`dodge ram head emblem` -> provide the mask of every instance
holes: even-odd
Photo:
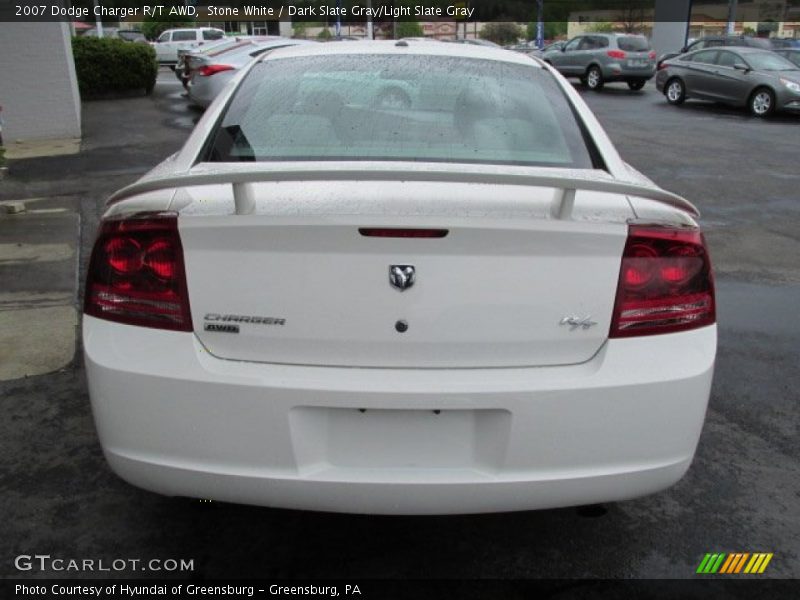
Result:
[[[415,267],[412,265],[391,265],[389,268],[389,280],[391,285],[400,291],[404,291],[409,288],[412,287],[415,281]]]

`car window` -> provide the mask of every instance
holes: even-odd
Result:
[[[565,51],[573,51],[577,49],[577,48],[582,42],[584,38],[582,37],[577,37],[567,43],[565,47]]]
[[[800,51],[789,51],[782,55],[796,65],[800,67]]]
[[[224,33],[220,31],[212,30],[203,30],[203,40],[218,40],[224,37]]]
[[[732,68],[736,63],[744,63],[744,60],[740,56],[729,51],[721,51],[717,60],[717,64],[721,66],[728,67]]]
[[[599,48],[600,46],[599,42],[597,37],[593,36],[586,36],[581,44],[578,49],[581,50],[593,50]]]
[[[769,71],[791,70],[796,69],[796,65],[789,61],[785,58],[773,52],[759,52],[758,51],[747,54],[747,64],[752,68],[756,70]]]
[[[704,48],[710,48],[723,46],[725,45],[725,41],[720,39],[714,39],[712,40],[707,40],[705,44]]]
[[[747,38],[747,46],[755,47],[768,50],[772,50],[772,45],[770,39],[754,38]]]
[[[643,36],[621,36],[617,38],[617,44],[620,50],[631,52],[648,52],[651,48],[649,40]]]
[[[194,30],[181,30],[173,32],[172,41],[196,41],[196,35]]]
[[[498,164],[540,165],[592,169],[592,159],[575,114],[553,75],[533,66],[442,56],[391,56],[329,55],[267,60],[256,64],[241,84],[213,134],[207,160],[217,162],[292,160],[390,160]]]
[[[715,64],[717,56],[719,52],[716,50],[705,50],[696,53],[691,56],[689,60],[692,62],[707,64]]]
[[[605,48],[609,47],[609,39],[605,37],[600,36],[596,36],[595,38],[596,48]]]
[[[687,52],[695,51],[703,49],[706,47],[706,42],[702,40],[701,41],[697,41],[691,44],[687,47]]]
[[[165,32],[160,35],[157,41],[160,42],[166,42],[170,41],[170,38],[171,32],[167,31],[169,32]]]
[[[119,31],[117,35],[121,38],[130,41],[141,41],[146,40],[145,36],[141,32],[135,31]]]
[[[791,47],[791,42],[788,40],[774,39],[770,39],[769,43],[772,49],[781,49]]]

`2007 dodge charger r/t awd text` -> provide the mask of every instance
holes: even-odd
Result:
[[[657,186],[622,160],[577,92],[548,65],[522,54],[471,45],[402,41],[306,45],[272,51],[241,71],[205,113],[181,151],[108,200],[87,273],[83,333],[90,397],[101,444],[112,470],[134,485],[164,494],[288,508],[364,513],[421,514],[511,511],[615,501],[659,491],[680,480],[693,459],[708,403],[716,349],[715,300],[710,262],[693,204]]]

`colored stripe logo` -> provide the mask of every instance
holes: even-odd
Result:
[[[696,571],[697,574],[758,574],[764,573],[773,556],[773,553],[706,553]]]

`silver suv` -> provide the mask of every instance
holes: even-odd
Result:
[[[562,75],[569,77],[577,77],[592,90],[599,90],[608,82],[625,81],[632,90],[641,90],[646,82],[654,76],[656,71],[656,54],[652,49],[649,41],[645,36],[632,34],[609,34],[587,33],[575,37],[559,49],[555,49],[544,53],[543,60],[554,66]]]

